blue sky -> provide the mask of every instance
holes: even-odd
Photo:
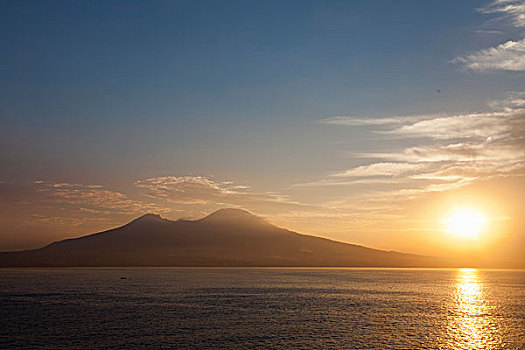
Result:
[[[390,164],[392,173],[399,174],[399,168],[415,170],[420,160],[396,158],[385,153],[421,148],[473,145],[457,136],[447,144],[438,134],[409,134],[387,123],[347,122],[354,119],[379,120],[394,117],[429,116],[462,117],[474,128],[473,115],[501,111],[520,100],[525,78],[523,65],[523,1],[372,1],[1,1],[0,6],[0,113],[1,181],[5,193],[19,193],[8,186],[34,189],[35,185],[64,183],[87,187],[95,185],[139,203],[135,209],[123,212],[91,203],[46,201],[43,207],[37,198],[26,200],[33,204],[16,212],[35,215],[35,227],[49,218],[63,223],[62,235],[83,232],[124,221],[146,209],[156,209],[169,217],[198,216],[222,206],[243,206],[286,226],[349,241],[386,246],[393,238],[364,235],[354,211],[341,203],[364,195],[370,188],[332,183],[341,174],[375,164]],[[189,200],[162,201],[144,181],[169,177],[183,184]],[[201,198],[203,190],[240,191],[251,200]],[[341,213],[338,225],[315,222],[325,209]],[[518,147],[509,151],[515,155],[503,166],[513,166],[523,160]],[[9,228],[5,241],[16,242],[15,237],[28,235]],[[272,202],[287,203],[292,209],[269,210]],[[6,207],[17,201],[16,195],[3,195]],[[523,124],[513,116],[497,125]],[[402,189],[389,182],[390,190],[415,189],[403,183]],[[417,117],[402,125],[419,127]],[[371,190],[384,190],[384,182]],[[368,215],[369,224],[380,219]],[[459,165],[455,157],[447,166]]]

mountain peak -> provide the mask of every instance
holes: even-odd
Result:
[[[216,211],[212,213],[200,220],[204,222],[223,223],[240,223],[242,224],[253,223],[259,224],[267,222],[262,218],[257,216],[247,211],[241,209],[231,208],[224,208]]]
[[[132,221],[133,222],[162,222],[168,222],[170,221],[166,219],[161,217],[160,215],[151,213],[146,213],[148,214],[145,214]]]
[[[247,216],[256,217],[255,215],[245,210],[236,208],[224,208],[216,211],[208,215],[208,217],[215,216]]]

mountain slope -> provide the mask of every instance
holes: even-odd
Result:
[[[147,214],[121,227],[83,237],[56,242],[39,249],[17,252],[0,253],[0,266],[364,266],[419,267],[444,266],[438,260],[428,257],[378,250],[297,233],[277,227],[256,216],[240,209],[222,209],[202,219],[193,221],[185,220],[172,221],[164,219],[157,215]]]

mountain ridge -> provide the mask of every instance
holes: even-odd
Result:
[[[25,251],[0,253],[0,266],[197,266],[283,266],[392,267],[427,267],[446,266],[436,258],[412,254],[381,250],[299,233],[275,226],[264,219],[241,209],[228,208],[219,210],[197,220],[182,220],[172,221],[150,213],[141,216],[122,226],[92,234],[55,242],[41,248]]]

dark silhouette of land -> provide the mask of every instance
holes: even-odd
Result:
[[[110,230],[73,239],[59,241],[39,249],[16,252],[8,252],[0,253],[0,266],[182,266],[266,266],[285,267],[290,266],[329,267],[439,267],[447,265],[437,258],[373,249],[308,235],[299,234],[273,225],[261,218],[239,209],[222,209],[204,218],[197,220],[183,220],[171,221],[154,214],[147,214],[123,226]]]

